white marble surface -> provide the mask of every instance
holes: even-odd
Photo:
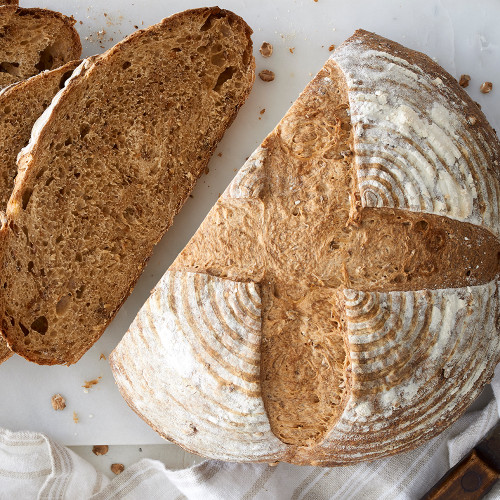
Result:
[[[454,76],[469,72],[472,78],[468,92],[480,104],[494,127],[500,127],[500,33],[497,22],[500,18],[500,2],[493,0],[474,2],[462,0],[380,1],[366,0],[227,0],[218,2],[220,7],[228,8],[243,16],[253,29],[257,70],[270,69],[277,73],[274,83],[264,83],[257,78],[252,94],[220,144],[209,166],[211,172],[200,180],[193,194],[167,235],[160,243],[134,291],[100,341],[73,367],[41,367],[31,364],[16,356],[0,366],[0,425],[14,430],[27,429],[40,431],[65,444],[84,447],[75,449],[88,454],[91,444],[134,445],[119,449],[132,461],[142,447],[154,456],[172,457],[172,467],[182,466],[188,459],[172,445],[145,447],[163,442],[123,401],[114,384],[107,361],[100,359],[100,353],[108,354],[118,342],[153,287],[192,234],[240,166],[278,121],[306,84],[328,58],[330,44],[338,45],[357,28],[369,29],[432,56]],[[101,52],[138,28],[146,27],[177,11],[204,5],[199,0],[111,0],[101,1],[79,0],[20,0],[23,6],[40,6],[54,9],[75,17],[84,48],[83,56]],[[55,392],[66,396],[68,408],[60,413],[52,410],[50,398]],[[257,49],[264,40],[274,44],[274,55],[268,59],[262,58]],[[479,85],[486,80],[494,82],[493,91],[487,95],[479,94]],[[82,387],[85,381],[102,375],[101,382],[85,393]],[[79,423],[73,423],[73,410],[79,415]]]

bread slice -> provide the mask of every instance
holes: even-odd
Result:
[[[500,358],[499,314],[500,198],[500,142],[481,111],[451,76],[429,58],[374,34],[360,30],[338,48],[275,129],[248,160],[157,286],[110,358],[114,378],[127,403],[162,436],[197,454],[230,461],[287,461],[299,464],[344,465],[379,458],[418,446],[453,423],[488,383]]]
[[[1,233],[3,241],[3,269],[0,308],[2,332],[12,350],[39,364],[75,363],[100,336],[132,289],[155,245],[168,228],[206,166],[214,149],[249,93],[254,79],[254,60],[252,55],[251,30],[239,16],[218,8],[201,8],[177,14],[146,30],[140,30],[102,55],[83,62],[34,127],[30,143],[19,157],[19,173],[7,210],[8,221]]]
[[[14,186],[14,180],[17,174],[17,168],[16,161],[19,151],[28,144],[32,128],[36,120],[51,103],[52,99],[63,86],[65,82],[71,75],[74,69],[79,65],[81,61],[74,61],[51,71],[45,71],[28,79],[12,85],[0,91],[0,109],[2,113],[0,117],[0,210],[5,211],[6,207]],[[12,353],[3,340],[0,339],[0,363],[9,357]]]
[[[0,89],[23,79],[28,78],[45,70],[55,69],[68,62],[79,59],[82,49],[78,33],[73,27],[76,21],[72,18],[50,10],[35,8],[19,8],[14,4],[0,6]]]

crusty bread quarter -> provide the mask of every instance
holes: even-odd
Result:
[[[42,364],[75,363],[100,336],[131,291],[155,245],[171,224],[207,164],[214,149],[251,90],[254,78],[254,60],[252,55],[251,30],[241,18],[230,12],[215,7],[185,11],[145,30],[138,31],[103,54],[84,61],[33,128],[31,142],[18,158],[19,173],[7,210],[8,221],[1,233],[3,254],[0,306],[2,332],[12,350],[32,361]]]
[[[426,56],[371,33],[359,31],[338,48],[275,129],[248,160],[155,289],[110,358],[116,382],[128,404],[161,435],[200,455],[231,461],[287,461],[299,464],[344,465],[379,458],[419,446],[454,422],[488,383],[500,358],[498,273],[500,250],[500,143],[480,110],[451,76]]]

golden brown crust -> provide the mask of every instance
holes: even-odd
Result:
[[[454,79],[425,56],[360,30],[339,49],[297,100],[282,121],[246,163],[156,288],[110,359],[119,388],[130,406],[163,436],[192,451],[215,458],[248,461],[281,460],[314,465],[343,465],[387,456],[416,447],[453,423],[487,383],[500,356],[500,340],[497,335],[499,240],[499,143],[491,127]],[[203,405],[203,397],[188,394],[169,399],[160,374],[169,358],[158,332],[194,346],[216,336],[201,318],[185,316],[186,309],[209,305],[200,277],[259,286],[261,304],[261,394],[274,437],[253,452],[237,440],[223,450],[203,448],[200,437],[182,436],[181,409],[174,420],[154,413],[166,406]],[[246,311],[227,287],[218,295],[222,309]],[[128,375],[146,373],[153,388],[138,392]],[[366,55],[365,78],[353,77],[355,68]],[[203,374],[213,369],[200,358],[192,364]],[[215,390],[207,392],[206,400],[228,404]],[[221,424],[220,439],[233,437]],[[387,142],[375,140],[388,129]],[[180,306],[171,298],[179,295],[185,298]],[[383,108],[395,96],[399,101]],[[177,381],[180,371],[169,375]]]

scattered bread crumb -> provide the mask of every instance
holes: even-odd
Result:
[[[106,357],[102,352],[99,358],[99,360],[103,359],[106,360]]]
[[[260,79],[265,82],[270,82],[274,80],[275,78],[275,73],[269,70],[262,70],[259,74]]]
[[[222,157],[223,153],[221,152],[219,152],[217,156],[220,157]]]
[[[460,77],[459,81],[459,85],[464,88],[468,87],[469,83],[471,79],[470,75],[466,74],[462,74]]]
[[[60,394],[56,394],[52,396],[51,400],[52,406],[55,411],[62,410],[66,407],[66,403],[64,397],[63,398]]]
[[[205,175],[208,175],[209,171],[210,171],[208,165],[205,169]]]
[[[96,456],[100,456],[105,455],[107,454],[109,450],[109,446],[107,445],[94,445],[92,449],[92,451]]]
[[[481,108],[481,106],[478,102],[474,101],[474,102],[477,106],[480,110]]]
[[[480,87],[480,92],[485,94],[491,92],[493,86],[492,82],[484,82]]]
[[[266,111],[266,109],[264,108],[260,110],[260,113],[261,115],[265,113]]]
[[[328,49],[330,52],[334,50],[335,49],[335,45],[333,44],[331,45],[330,45]]]
[[[271,56],[273,52],[273,45],[268,42],[263,42],[259,50],[259,51],[263,57],[267,58]]]
[[[189,196],[190,198],[194,198],[194,197],[191,193]]]
[[[289,51],[292,55],[294,52],[295,47],[290,47],[289,50]]]
[[[73,420],[75,424],[79,423],[79,418],[76,412],[74,410],[73,413]]]
[[[113,473],[117,475],[122,473],[123,472],[125,468],[123,464],[117,463],[115,463],[111,465],[110,468]]]
[[[85,381],[84,385],[82,387],[86,389],[88,389],[99,383],[102,377],[100,376],[97,378],[89,381]]]
[[[138,29],[140,28],[136,25],[134,25],[135,30],[136,29]]]

